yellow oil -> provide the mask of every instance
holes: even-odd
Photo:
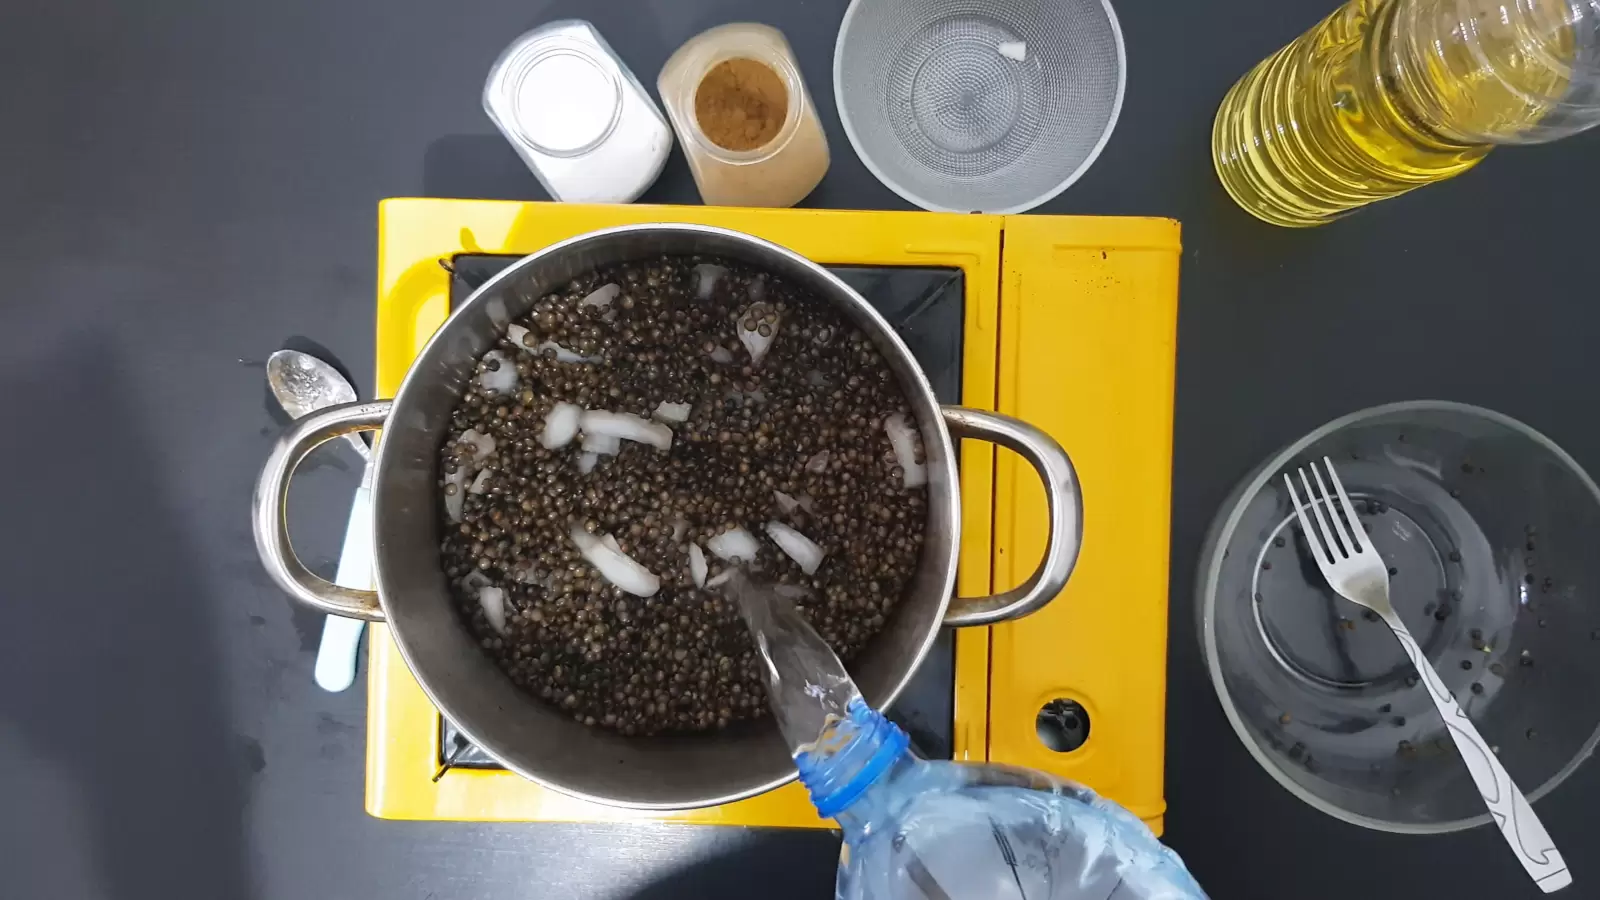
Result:
[[[1351,0],[1310,31],[1259,64],[1231,89],[1218,111],[1213,130],[1213,161],[1222,184],[1243,208],[1267,222],[1296,228],[1321,224],[1371,202],[1453,176],[1475,165],[1495,143],[1513,141],[1534,127],[1564,91],[1573,54],[1572,29],[1555,20],[1541,24],[1536,15],[1526,20],[1464,23],[1447,13],[1452,5],[1431,0]],[[1546,0],[1525,1],[1523,8],[1548,6]]]

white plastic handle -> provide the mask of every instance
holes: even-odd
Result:
[[[1529,803],[1435,671],[1410,633],[1397,617],[1390,616],[1388,623],[1425,684],[1464,762],[1494,821],[1530,876],[1546,894],[1571,885],[1571,875],[1553,841]]]
[[[369,462],[352,502],[335,582],[339,586],[369,591],[372,586],[372,522],[371,487],[373,468]],[[317,684],[328,692],[342,692],[352,685],[356,673],[358,648],[365,623],[360,620],[330,615],[326,619],[315,663],[314,677]]]
[[[357,655],[361,637],[366,624],[362,621],[335,616],[330,616],[326,619],[315,664],[315,681],[323,689],[330,692],[340,692],[349,688],[354,681],[357,665]]]

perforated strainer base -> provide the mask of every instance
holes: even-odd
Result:
[[[1020,38],[998,21],[968,17],[942,19],[923,28],[908,41],[890,64],[888,106],[910,109],[910,117],[893,118],[890,123],[906,152],[930,169],[959,177],[975,176],[994,171],[1020,158],[1037,135],[1041,109],[1037,78],[1026,77],[1018,63],[997,53],[999,44],[1017,42]]]
[[[1019,212],[1040,204],[1066,188],[1088,168],[1108,137],[1120,107],[1124,81],[1122,40],[1113,11],[1101,0],[1000,0],[855,0],[845,15],[835,53],[835,91],[846,134],[867,167],[890,188],[917,205],[937,211]],[[1005,44],[1023,45],[1026,57],[1020,61],[999,52]]]

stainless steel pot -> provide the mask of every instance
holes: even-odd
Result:
[[[792,761],[771,721],[715,734],[631,738],[581,724],[518,689],[480,649],[455,611],[439,561],[441,503],[437,459],[454,409],[480,355],[541,295],[596,267],[668,254],[711,254],[747,262],[801,286],[841,308],[884,354],[916,416],[929,468],[927,529],[920,565],[900,606],[851,668],[867,701],[880,708],[894,701],[928,651],[940,626],[987,625],[1035,612],[1060,592],[1074,567],[1081,541],[1081,500],[1071,459],[1051,437],[1020,421],[994,413],[940,405],[917,362],[888,324],[861,296],[823,268],[777,245],[741,233],[691,224],[623,226],[582,235],[527,256],[482,285],[447,321],[418,356],[394,400],[341,405],[302,418],[288,426],[264,466],[253,499],[253,525],[259,553],[271,578],[297,599],[326,613],[387,623],[412,674],[441,712],[508,768],[545,786],[591,801],[636,808],[681,809],[730,802],[780,786],[796,776]],[[1030,463],[1044,482],[1049,510],[1049,539],[1039,569],[1019,588],[991,597],[952,599],[959,552],[959,485],[953,437],[986,440],[1014,450]],[[283,514],[290,479],[297,464],[317,445],[349,432],[383,428],[374,463],[374,592],[342,588],[313,575],[294,555]]]

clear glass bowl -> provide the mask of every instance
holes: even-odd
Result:
[[[1391,600],[1450,689],[1530,800],[1536,801],[1561,783],[1600,741],[1600,606],[1591,599],[1600,579],[1600,490],[1572,458],[1541,434],[1504,415],[1462,404],[1418,400],[1367,409],[1326,424],[1267,460],[1234,490],[1208,532],[1197,582],[1201,649],[1226,715],[1248,749],[1273,777],[1308,804],[1345,821],[1390,832],[1447,832],[1486,823],[1490,818],[1430,701],[1387,626],[1329,589],[1303,543],[1281,475],[1314,459],[1331,457],[1377,548],[1390,565]]]

